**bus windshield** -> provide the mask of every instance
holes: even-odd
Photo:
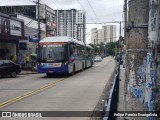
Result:
[[[43,44],[45,45],[40,45],[39,47],[38,58],[39,62],[64,62],[68,60],[68,45],[66,44],[45,44],[47,45]]]

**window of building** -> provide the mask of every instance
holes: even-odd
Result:
[[[47,14],[46,19],[48,22],[51,22],[50,17],[51,16]]]

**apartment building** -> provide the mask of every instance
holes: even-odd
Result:
[[[99,43],[98,40],[98,32],[97,28],[92,28],[91,31],[91,43],[94,44],[98,44]]]
[[[102,26],[102,42],[104,43],[115,42],[117,40],[116,33],[117,35],[116,29],[116,25],[104,25],[106,26]]]
[[[92,28],[91,31],[91,43],[94,44],[98,44],[102,43],[106,44],[111,42],[115,42],[117,40],[116,33],[117,35],[116,29],[116,25],[104,25],[106,26],[102,26],[102,29]]]
[[[67,36],[72,37],[80,41],[84,41],[85,43],[85,36],[86,18],[85,11],[73,9],[69,9],[71,10],[57,10],[57,35],[62,36]]]
[[[98,29],[98,43],[99,45],[102,41],[102,29]]]

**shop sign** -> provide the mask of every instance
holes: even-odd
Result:
[[[31,42],[39,42],[39,41],[38,37],[32,36],[31,35],[28,37],[30,43]]]
[[[0,32],[1,34],[5,34],[9,35],[10,33],[10,22],[8,18],[2,17],[1,18],[0,22],[1,28]]]
[[[10,33],[11,35],[22,36],[22,26],[21,22],[14,20],[10,20],[10,24],[11,28]]]

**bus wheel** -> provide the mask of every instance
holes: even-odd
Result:
[[[84,63],[82,63],[82,72],[84,69]]]
[[[91,61],[91,68],[93,65],[93,61]]]
[[[75,64],[73,67],[72,75],[76,74],[75,73]]]
[[[46,73],[47,77],[51,77],[52,75],[52,73]]]

